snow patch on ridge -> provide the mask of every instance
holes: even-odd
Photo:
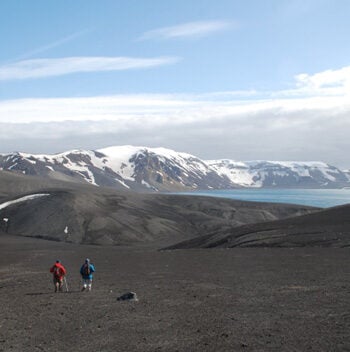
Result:
[[[244,187],[261,187],[263,181],[258,181],[253,179],[257,176],[254,174],[249,172],[249,167],[247,163],[234,161],[232,160],[224,159],[222,160],[207,160],[208,165],[221,175],[228,177],[231,181]]]
[[[0,205],[0,210],[5,208],[9,206],[17,203],[24,202],[29,200],[33,200],[33,199],[45,196],[49,196],[51,194],[44,193],[42,194],[34,194],[25,196],[14,200],[5,202],[1,204]]]
[[[97,150],[97,152],[104,154],[107,158],[104,161],[104,166],[108,167],[116,172],[123,178],[131,181],[135,181],[134,174],[134,170],[135,166],[131,161],[130,163],[131,156],[135,154],[139,151],[141,147],[125,146],[120,147],[110,147]]]

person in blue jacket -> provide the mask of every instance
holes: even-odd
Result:
[[[85,259],[85,263],[81,266],[80,273],[82,277],[83,283],[82,291],[85,291],[86,289],[89,291],[91,291],[92,285],[93,273],[95,272],[95,268],[93,264],[90,263],[90,259],[86,258],[88,259]]]

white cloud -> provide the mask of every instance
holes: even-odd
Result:
[[[241,160],[257,159],[284,160],[318,160],[330,162],[338,166],[350,167],[346,151],[350,149],[350,130],[349,67],[338,70],[331,70],[313,74],[297,76],[294,89],[275,92],[215,92],[203,94],[143,94],[72,98],[40,99],[27,99],[0,101],[0,151],[12,145],[19,149],[35,152],[46,152],[45,146],[55,152],[73,148],[87,148],[94,149],[110,145],[130,144],[167,147],[191,153],[207,159],[223,157]],[[28,148],[36,144],[36,150]]]
[[[143,40],[150,39],[169,39],[189,37],[198,37],[207,35],[211,33],[220,31],[225,30],[236,25],[235,23],[221,20],[222,21],[199,21],[180,24],[175,26],[167,27],[160,28],[148,31],[142,34],[139,39]]]
[[[249,116],[268,113],[277,116],[286,116],[292,113],[301,114],[308,111],[327,112],[347,111],[350,107],[350,101],[348,97],[348,90],[350,79],[350,67],[346,67],[339,70],[326,71],[312,75],[297,75],[296,80],[296,88],[288,91],[283,90],[278,92],[261,92],[251,91],[215,92],[199,94],[141,94],[67,98],[21,99],[0,101],[0,122],[5,122],[9,120],[14,123],[78,121],[90,120],[95,121],[118,121],[134,119],[152,120],[152,123],[159,121],[163,124],[173,123],[184,124],[193,121],[202,122],[206,120],[225,119],[246,120]],[[101,63],[98,59],[96,64],[90,63],[86,70],[98,69]],[[127,60],[124,64],[118,61],[117,67],[128,67],[135,65]],[[111,69],[116,63],[112,60],[109,64],[105,62],[104,69]]]
[[[137,58],[125,57],[64,57],[66,58],[42,59],[37,59],[20,61],[15,63],[0,66],[0,81],[21,79],[38,78],[63,75],[81,72],[114,71],[121,70],[150,68],[163,65],[173,64],[179,61],[181,59],[174,57]]]
[[[321,89],[322,91],[328,94],[330,93],[345,94],[350,92],[350,66],[335,70],[328,70],[318,73],[312,75],[306,74],[300,74],[295,77],[296,79],[298,88],[300,89],[312,91],[315,93],[320,93]]]

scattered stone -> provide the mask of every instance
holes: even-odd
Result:
[[[117,298],[118,301],[126,301],[124,300],[133,301],[138,301],[138,297],[137,297],[136,293],[132,292],[128,292],[122,295]]]

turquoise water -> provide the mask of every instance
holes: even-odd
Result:
[[[211,196],[227,198],[241,200],[267,202],[288,203],[305,205],[325,208],[350,203],[350,189],[235,189],[233,190],[197,191],[189,193],[181,193],[184,194],[189,194]]]

